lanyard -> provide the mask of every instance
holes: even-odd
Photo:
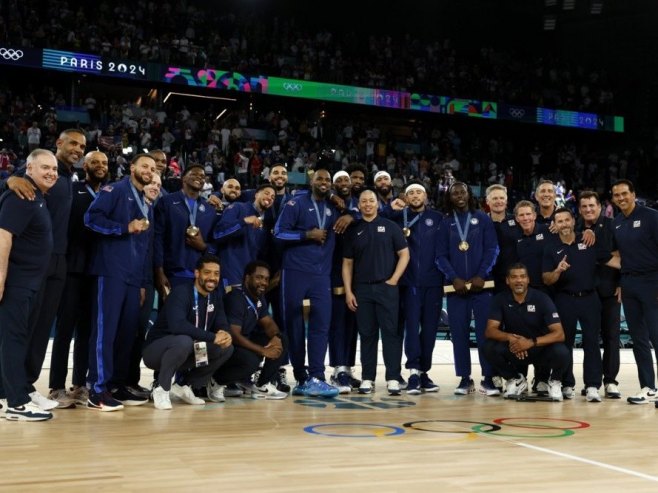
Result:
[[[244,291],[243,294],[243,295],[249,306],[254,312],[256,316],[257,319],[258,317],[258,311],[256,306],[250,298]]]
[[[193,289],[194,294],[195,326],[199,329],[199,307],[198,292],[195,287]],[[204,331],[207,331],[208,323],[208,305],[210,301],[210,293],[207,299],[205,315]]]
[[[417,214],[415,218],[413,218],[409,223],[408,218],[408,208],[405,207],[403,210],[403,220],[404,228],[410,229],[413,226],[418,222],[421,217],[422,213],[422,212]]]
[[[312,198],[311,200],[315,206],[315,211],[319,229],[325,230],[326,218],[327,220],[326,211],[326,204],[322,211],[323,213],[321,215],[320,210],[319,203],[315,201],[316,200]]]
[[[288,200],[288,195],[289,194],[285,193],[281,196],[281,201],[280,199],[278,207],[276,198],[277,200],[278,195],[276,196],[274,201],[273,202],[272,207],[274,214],[274,222],[276,222],[279,216],[282,206],[282,204],[285,204]]]
[[[148,205],[145,203],[143,195],[141,197],[132,183],[130,181],[130,188],[139,208],[142,213],[144,218],[148,220]]]
[[[194,200],[193,206],[190,206],[190,199],[187,197],[185,197],[185,204],[188,210],[189,214],[190,225],[195,226],[198,207],[198,201]]]
[[[97,197],[97,192],[94,191],[92,187],[91,187],[87,184],[86,183],[85,187],[90,194],[94,199]]]
[[[466,220],[466,224],[463,230],[456,211],[453,211],[453,213],[455,220],[459,236],[461,241],[465,242],[468,236],[469,229],[470,225],[470,221],[472,216],[469,210]]]

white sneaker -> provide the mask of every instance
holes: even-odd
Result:
[[[359,385],[358,393],[361,394],[369,394],[374,392],[374,390],[375,386],[373,381],[371,380],[362,380],[360,387]]]
[[[225,402],[225,392],[226,386],[218,384],[212,377],[206,385],[208,399],[213,402]]]
[[[155,408],[161,410],[171,410],[172,408],[169,392],[165,390],[160,386],[156,386],[153,390],[151,395]]]
[[[562,388],[562,394],[565,399],[573,399],[575,394],[575,392],[574,387],[566,386]]]
[[[549,380],[548,385],[548,397],[555,401],[563,401],[563,392],[562,385],[560,381],[553,380]]]
[[[600,397],[598,389],[594,387],[587,387],[586,392],[586,401],[589,402],[601,402],[601,397]]]
[[[633,396],[627,398],[627,402],[631,404],[646,404],[652,402],[656,400],[657,393],[656,389],[652,389],[647,387],[643,387],[639,393]]]
[[[268,382],[264,385],[260,387],[254,384],[251,388],[251,398],[255,399],[280,400],[288,397],[287,393],[278,390],[274,384]]]
[[[547,382],[539,381],[536,386],[536,394],[539,396],[547,396],[549,391],[549,386]]]
[[[58,407],[59,403],[58,401],[49,399],[44,396],[37,391],[35,391],[31,393],[30,392],[29,396],[32,402],[44,411],[49,411]]]
[[[5,414],[8,406],[8,402],[7,399],[3,399],[0,399],[0,419],[1,419],[5,418]]]
[[[43,421],[52,419],[53,415],[50,411],[42,409],[42,408],[32,402],[29,402],[21,406],[14,408],[8,407],[4,418],[9,421]]]
[[[506,387],[504,392],[503,397],[507,398],[521,395],[527,390],[528,386],[526,378],[520,373],[517,378],[513,378],[506,380]]]
[[[621,397],[621,393],[616,383],[610,383],[605,385],[605,396],[606,398],[615,399],[620,399]]]
[[[400,384],[398,380],[388,380],[387,383],[387,390],[390,396],[396,396],[400,395],[401,391],[401,389]]]
[[[192,388],[188,385],[181,385],[173,383],[169,394],[179,399],[188,404],[193,405],[205,405],[205,401],[202,399],[194,395]]]

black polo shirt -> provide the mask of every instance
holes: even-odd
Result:
[[[612,256],[610,251],[606,247],[603,242],[597,242],[589,248],[583,242],[582,233],[578,233],[574,242],[570,245],[560,241],[548,245],[544,251],[543,260],[543,272],[552,272],[566,255],[566,262],[571,265],[567,270],[561,273],[559,279],[554,285],[554,289],[558,292],[576,293],[594,291],[596,284],[596,273],[598,265],[609,261]]]
[[[53,248],[52,223],[46,202],[41,192],[37,188],[34,201],[21,199],[11,190],[5,191],[0,198],[0,228],[12,233],[12,246],[9,254],[7,276],[5,286],[19,286],[38,291],[47,270]]]
[[[525,300],[519,304],[514,298],[510,289],[495,295],[492,301],[488,318],[501,322],[501,329],[508,333],[514,333],[529,338],[538,337],[548,333],[548,326],[557,323],[561,322],[556,308],[552,300],[545,293],[529,287]]]
[[[621,274],[640,275],[658,275],[658,211],[637,204],[634,209],[628,217],[620,213],[613,219],[614,234],[621,256]]]
[[[517,239],[517,249],[518,261],[524,264],[527,268],[530,280],[530,285],[534,287],[543,287],[542,274],[543,253],[546,247],[556,241],[558,237],[549,231],[546,225],[537,223],[533,232],[529,235],[522,234]]]
[[[234,289],[226,295],[224,299],[224,304],[229,325],[239,326],[241,329],[241,334],[248,338],[254,332],[261,330],[258,326],[258,321],[266,317],[270,316],[267,307],[267,303],[264,297],[255,301],[240,289]]]
[[[618,250],[614,234],[613,218],[606,217],[601,213],[596,222],[590,227],[586,226],[582,217],[577,220],[576,227],[576,232],[583,232],[588,229],[592,230],[595,234],[596,240],[596,245],[600,243],[611,252]],[[604,265],[598,264],[596,271],[596,284],[599,295],[603,297],[610,297],[615,295],[616,288],[619,286],[620,270]]]
[[[361,219],[347,230],[343,250],[343,257],[354,260],[353,271],[353,284],[382,282],[390,278],[394,272],[398,259],[397,252],[407,247],[407,243],[401,228],[395,223],[379,216],[370,222]]]

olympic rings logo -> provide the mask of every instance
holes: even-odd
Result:
[[[15,50],[10,48],[6,48],[2,47],[0,50],[0,56],[6,60],[16,61],[24,56],[24,52],[21,50]]]
[[[478,433],[500,437],[527,438],[560,438],[574,435],[576,430],[590,427],[589,423],[575,420],[560,418],[509,418],[495,418],[492,423],[457,420],[426,420],[403,423],[403,427],[419,431],[437,433],[463,434]],[[527,429],[535,431],[525,433],[515,432],[514,429]],[[458,427],[452,426],[446,427],[445,424],[458,424]],[[504,426],[513,429],[507,432],[503,429]],[[474,426],[468,426],[464,429],[463,424]]]
[[[283,86],[284,90],[294,92],[298,92],[302,90],[303,88],[302,84],[299,83],[285,82],[284,81]]]
[[[525,110],[521,108],[510,108],[509,107],[508,112],[513,118],[522,118],[525,114]]]

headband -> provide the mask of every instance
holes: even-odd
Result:
[[[350,178],[349,174],[345,171],[344,170],[340,170],[334,174],[332,181],[332,183],[336,184],[337,179],[343,176],[347,177],[348,179]]]

